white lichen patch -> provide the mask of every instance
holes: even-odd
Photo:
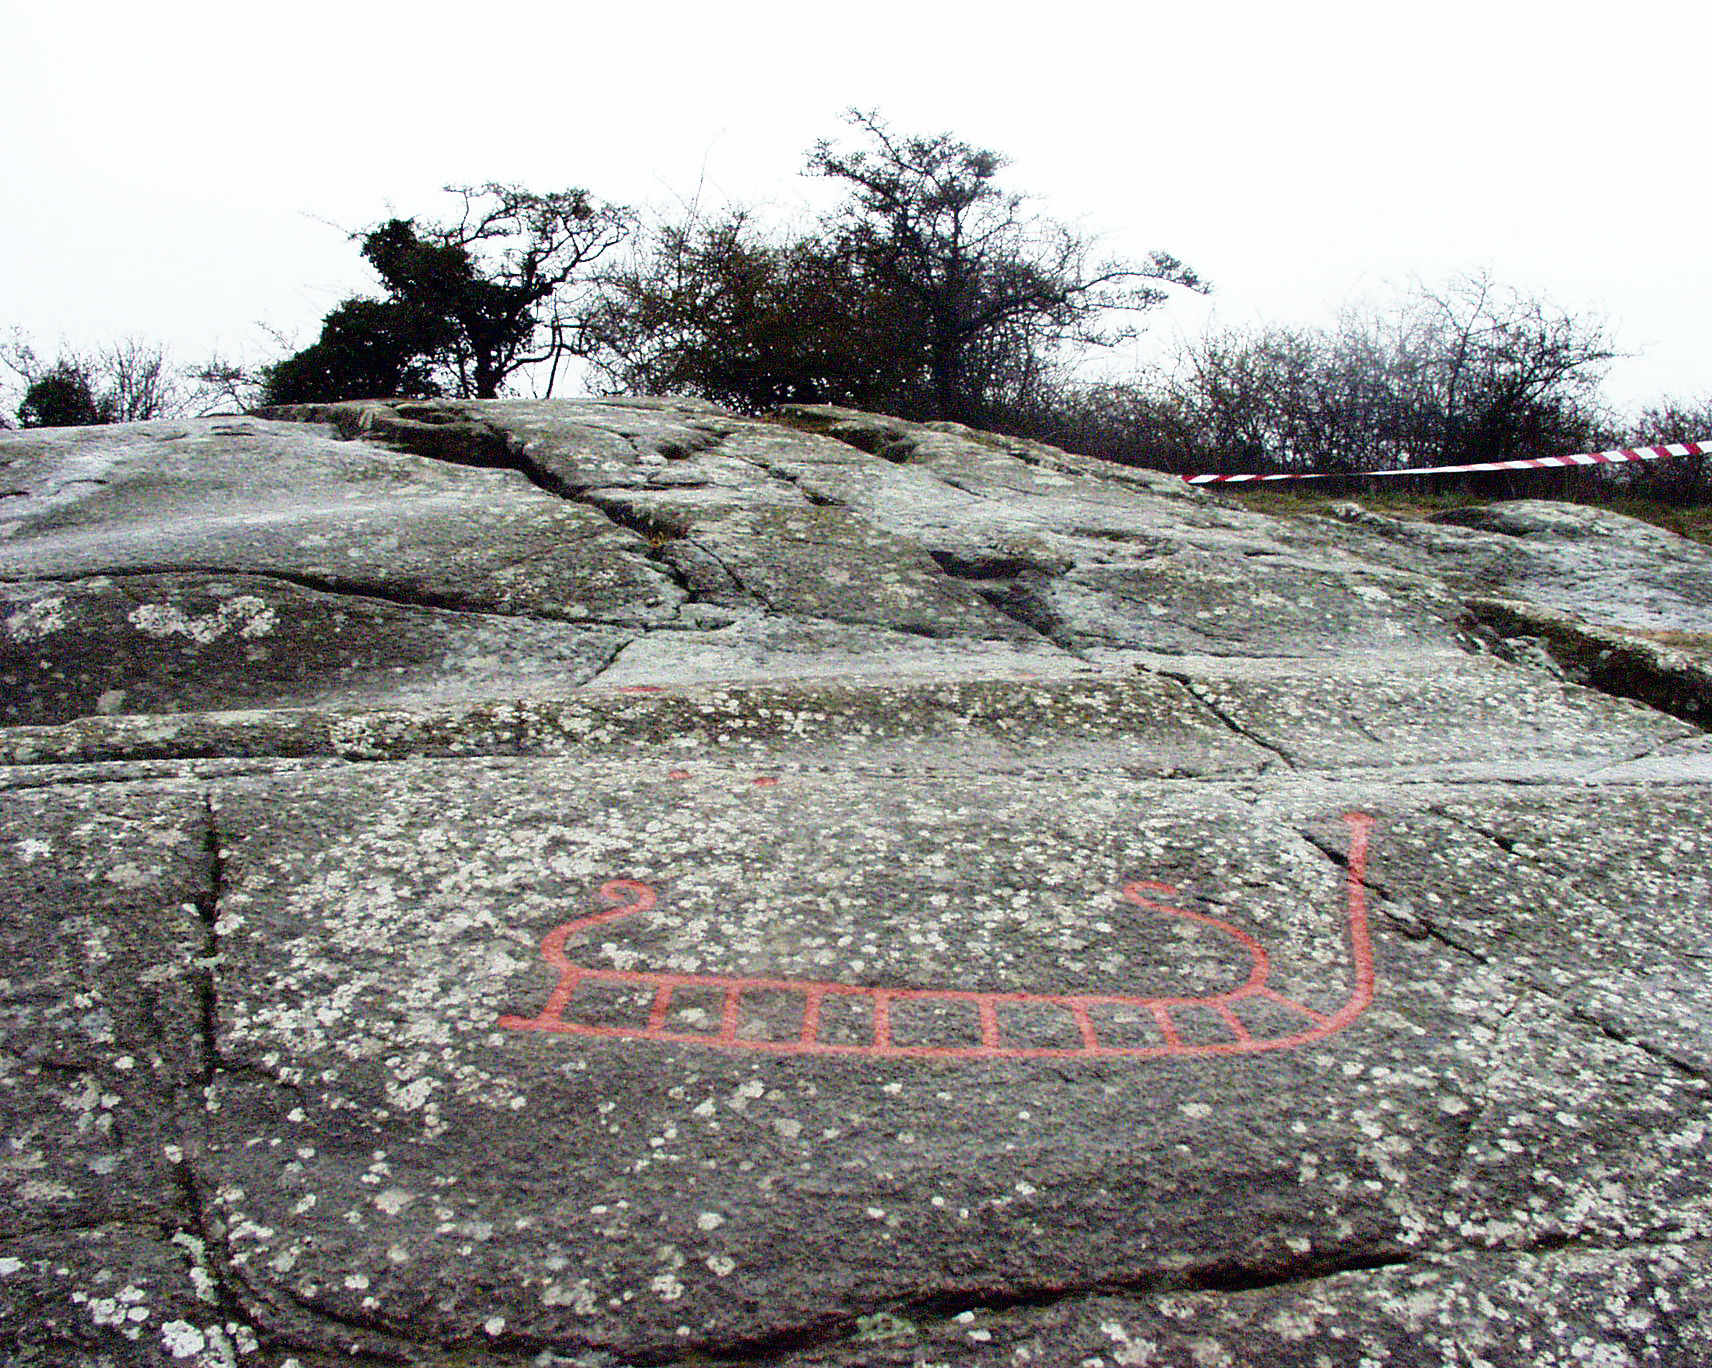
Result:
[[[684,1295],[684,1285],[673,1273],[667,1272],[655,1276],[650,1282],[650,1287],[662,1301],[669,1302],[676,1301]]]
[[[397,1216],[417,1199],[414,1194],[397,1187],[391,1187],[378,1194],[373,1200],[375,1206],[389,1216]]]
[[[544,1305],[551,1307],[566,1307],[579,1316],[591,1316],[597,1313],[598,1303],[589,1280],[584,1278],[567,1288],[558,1283],[550,1283],[544,1288],[541,1299]]]
[[[38,599],[9,615],[5,620],[5,627],[9,635],[16,641],[36,641],[65,629],[71,621],[64,596],[55,595]]]
[[[186,1359],[200,1356],[207,1347],[207,1337],[203,1330],[183,1320],[173,1320],[161,1325],[161,1342],[166,1351],[175,1359]]]
[[[251,639],[271,635],[277,624],[276,615],[263,599],[252,595],[239,595],[225,602],[215,612],[192,617],[171,604],[142,604],[128,613],[128,621],[144,634],[158,638],[182,636],[200,645],[208,645],[234,631],[240,638]]]

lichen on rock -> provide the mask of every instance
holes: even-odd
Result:
[[[0,434],[13,499],[0,545],[0,1189],[0,1354],[7,1362],[325,1368],[334,1363],[635,1365],[752,1359],[787,1365],[1399,1365],[1471,1355],[1487,1365],[1705,1363],[1712,1021],[1705,1010],[1712,781],[1705,668],[1656,639],[1712,632],[1712,554],[1612,514],[1530,500],[1421,524],[1345,509],[1330,518],[1271,519],[1173,480],[962,427],[803,405],[762,420],[675,400],[353,402],[173,424]]]

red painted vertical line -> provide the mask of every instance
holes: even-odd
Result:
[[[738,1025],[741,986],[734,984],[725,990],[722,1009],[722,1019],[719,1040],[729,1042],[735,1039]]]
[[[805,993],[805,1000],[802,1025],[799,1040],[804,1044],[814,1044],[817,1040],[820,1026],[821,1008],[824,995],[824,990],[810,990]]]
[[[1252,1041],[1252,1035],[1245,1025],[1227,1005],[1223,1003],[1214,1004],[1216,1010],[1233,1034],[1237,1041],[1245,1043]]]
[[[1094,1027],[1084,1003],[1073,1000],[1068,1004],[1081,1034],[1084,1049],[1091,1051],[1098,1050],[1098,1042]]]
[[[1001,1039],[996,1006],[990,999],[983,998],[977,1001],[980,1024],[982,1045],[984,1049],[995,1050],[1001,1048]]]
[[[562,1015],[574,994],[582,976],[581,972],[573,968],[563,972],[538,1020],[543,1024],[562,1025]]]
[[[874,1017],[873,1048],[883,1050],[891,1047],[891,1026],[889,1010],[890,998],[886,992],[878,990],[873,994],[873,1013]]]
[[[668,982],[661,985],[657,990],[650,1014],[647,1029],[651,1032],[658,1032],[664,1027],[674,986]]]
[[[1168,1009],[1163,1004],[1151,1003],[1150,1008],[1167,1046],[1174,1049],[1181,1048],[1183,1043],[1174,1025]]]
[[[1350,842],[1346,881],[1354,985],[1350,999],[1329,1023],[1329,1030],[1339,1029],[1360,1014],[1373,1000],[1375,985],[1375,975],[1369,926],[1365,878],[1370,834],[1375,819],[1365,814],[1348,812],[1343,819],[1350,825]]]

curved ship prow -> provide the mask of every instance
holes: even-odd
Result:
[[[560,976],[542,1011],[534,1017],[501,1016],[499,1024],[506,1029],[779,1054],[967,1060],[1043,1058],[1145,1058],[1252,1053],[1298,1047],[1341,1031],[1371,1004],[1375,985],[1364,874],[1372,817],[1346,813],[1350,834],[1345,887],[1351,989],[1340,1008],[1324,1013],[1271,986],[1271,956],[1256,938],[1230,922],[1156,900],[1177,893],[1171,885],[1136,880],[1123,886],[1122,896],[1134,905],[1205,927],[1240,949],[1249,966],[1246,980],[1226,991],[1188,995],[978,991],[928,987],[888,987],[803,979],[604,968],[573,963],[564,950],[570,937],[595,926],[648,912],[658,903],[654,888],[633,879],[610,880],[599,889],[608,909],[555,927],[542,941],[542,955]],[[598,986],[628,990],[647,1002],[645,1018],[618,1024],[576,1019],[578,992]],[[930,1009],[962,1023],[959,1044],[899,1040],[896,1023],[900,1010]],[[760,1037],[742,1031],[745,997],[760,995],[790,1003],[790,1029]],[[691,994],[717,1001],[717,1024],[706,1030],[687,1030],[672,1021],[675,999]],[[1035,1022],[1055,1016],[1062,1043],[1043,1044],[1020,1038],[1017,1024],[1024,1016]],[[853,1038],[836,1038],[826,1029],[830,1007],[845,1021],[863,1021]],[[1144,1023],[1147,1041],[1134,1041],[1136,1020]],[[1113,1027],[1118,1018],[1133,1024],[1120,1032]],[[1199,1024],[1192,1034],[1184,1025],[1191,1016]],[[1204,1024],[1218,1022],[1211,1039]]]

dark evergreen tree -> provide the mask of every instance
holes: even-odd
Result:
[[[321,403],[364,398],[431,398],[443,393],[432,359],[445,347],[450,332],[444,323],[397,302],[353,298],[337,306],[326,318],[318,341],[266,370],[262,398],[265,404]]]
[[[96,394],[90,375],[83,367],[73,362],[62,361],[29,384],[17,412],[19,423],[25,428],[83,426],[105,424],[114,421],[112,406]]]
[[[592,263],[626,236],[631,220],[627,210],[597,203],[582,189],[543,194],[492,182],[478,187],[448,187],[462,199],[462,213],[455,224],[393,218],[360,234],[361,250],[387,290],[384,300],[346,299],[327,316],[318,342],[272,367],[263,397],[273,403],[360,397],[450,395],[495,398],[510,377],[527,367],[558,361],[581,348],[576,293]]]

